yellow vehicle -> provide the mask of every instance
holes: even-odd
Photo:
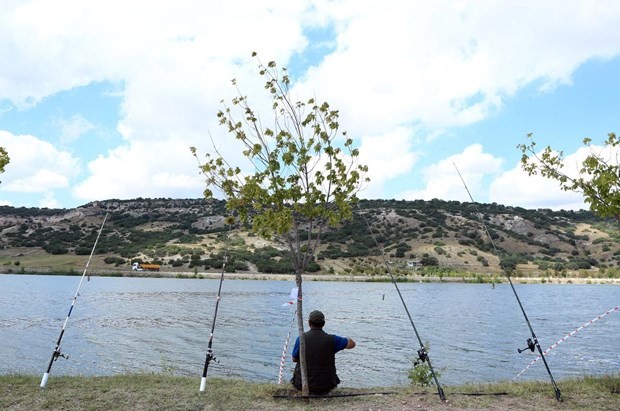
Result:
[[[132,270],[135,271],[160,271],[160,265],[158,264],[150,264],[134,262],[132,266]]]

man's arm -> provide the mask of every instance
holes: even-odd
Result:
[[[298,362],[299,358],[299,337],[296,338],[298,339],[296,339],[292,353],[292,361],[294,362]]]
[[[356,345],[355,341],[353,339],[346,337],[342,337],[335,335],[334,336],[334,344],[335,352],[338,352],[344,349],[350,349],[355,347]]]

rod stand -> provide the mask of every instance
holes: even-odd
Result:
[[[521,353],[529,349],[532,352],[534,352],[535,348],[535,342],[530,338],[528,338],[527,341],[527,347],[523,349],[518,349],[518,353]]]

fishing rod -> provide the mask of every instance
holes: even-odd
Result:
[[[386,259],[384,251],[377,240],[372,227],[358,205],[361,215],[369,229],[370,234],[378,249],[380,250],[382,259],[388,273],[402,303],[411,325],[419,343],[420,347],[417,351],[418,359],[414,364],[414,367],[421,363],[426,362],[428,365],[437,388],[438,393],[442,401],[446,401],[446,398],[443,389],[440,384],[431,362],[429,355],[425,346],[423,343],[410,313],[402,295],[399,287],[393,275],[390,267]]]
[[[93,246],[74,296],[69,310],[64,322],[47,368],[42,378],[40,385],[41,388],[45,388],[50,374],[53,363],[60,357],[67,359],[70,357],[61,353],[60,345],[66,329],[67,324],[79,294],[79,291],[94,253],[97,244],[109,213],[106,213]]]
[[[283,376],[287,351],[290,340],[291,331],[296,317],[297,312],[297,308],[295,308],[289,327],[288,333],[284,344],[279,371],[278,384],[282,384],[283,380]],[[288,302],[281,305],[283,306],[287,306],[295,304],[298,300],[298,288],[296,287],[291,290],[289,298],[291,300]]]
[[[561,393],[554,379],[536,335],[523,306],[509,274],[506,269],[501,269],[507,279],[524,317],[532,337],[527,339],[527,347],[523,349],[518,349],[519,354],[529,349],[532,353],[537,349],[551,381],[557,401],[562,401]],[[491,236],[479,210],[468,187],[455,163],[453,164],[463,184],[474,207],[483,228],[489,239],[497,258],[501,260],[498,250]]]
[[[287,351],[290,340],[291,331],[294,324],[294,321],[296,317],[297,311],[298,310],[295,310],[292,318],[290,324],[287,336],[286,337],[281,357],[281,361],[279,371],[278,384],[282,384],[285,364]]]
[[[203,371],[200,386],[200,392],[204,392],[206,387],[206,382],[208,370],[211,361],[218,362],[213,353],[212,347],[214,332],[221,295],[221,291],[224,278],[224,274],[228,257],[229,235],[227,235],[226,243],[222,268],[216,300],[213,319],[211,329]],[[234,218],[232,216],[226,219],[226,223],[229,224],[229,234],[233,223],[234,223]]]
[[[619,307],[615,307],[598,316],[567,334],[559,340],[544,351],[545,355],[552,350],[571,337],[580,331],[584,329],[590,325],[600,320],[607,315],[617,311],[620,309]],[[541,356],[538,356],[518,374],[513,378],[513,382],[515,380],[539,360],[541,359]]]

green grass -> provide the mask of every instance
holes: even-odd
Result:
[[[154,374],[140,375],[136,374],[107,377],[81,377],[51,376],[45,389],[39,388],[40,378],[35,376],[0,376],[0,410],[114,410],[121,409],[144,410],[190,410],[247,409],[249,404],[264,404],[270,408],[274,402],[271,397],[272,385],[252,384],[236,380],[209,379],[205,393],[199,393],[200,377],[193,378]]]
[[[559,405],[548,381],[526,382],[502,382],[494,384],[472,384],[444,387],[447,399],[446,404],[440,401],[434,388],[403,387],[372,389],[357,389],[339,388],[333,393],[356,393],[374,391],[388,391],[393,394],[304,400],[296,399],[274,399],[274,395],[291,395],[295,393],[289,385],[261,384],[237,380],[208,378],[206,392],[199,392],[200,378],[176,376],[161,374],[131,374],[108,377],[51,376],[45,389],[39,388],[40,376],[8,375],[0,376],[0,409],[5,410],[189,410],[337,410],[400,409],[404,410],[431,409],[549,409],[576,410],[581,409],[616,410],[620,402],[620,376],[589,377],[560,381],[559,385],[564,401]]]

